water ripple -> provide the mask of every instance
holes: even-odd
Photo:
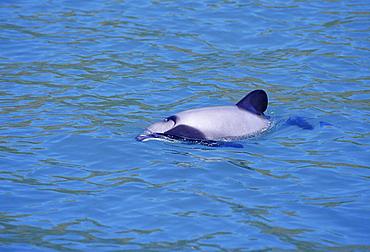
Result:
[[[286,1],[164,1],[140,2],[103,0],[91,2],[4,2],[0,4],[0,39],[2,47],[0,58],[0,143],[1,171],[0,242],[1,250],[71,250],[75,251],[102,250],[369,250],[368,229],[369,113],[369,3],[362,1],[326,1],[308,2]],[[234,104],[252,89],[265,89],[269,95],[268,116],[276,117],[303,116],[314,128],[308,131],[292,126],[279,126],[263,137],[240,142],[243,148],[201,146],[178,143],[136,142],[133,138],[146,126],[173,113],[198,107]]]

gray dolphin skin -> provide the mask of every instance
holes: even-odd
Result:
[[[141,134],[135,138],[139,141],[144,141],[152,139],[163,140],[169,139],[186,140],[190,139],[210,141],[229,141],[246,138],[250,136],[268,129],[271,123],[265,116],[264,113],[267,108],[268,100],[266,92],[262,90],[254,90],[247,95],[235,105],[229,106],[208,107],[188,110],[173,115],[153,124],[144,130]]]

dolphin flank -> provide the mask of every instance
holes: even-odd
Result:
[[[145,129],[141,134],[136,137],[136,140],[141,141],[153,139],[174,139],[185,140],[189,139],[217,141],[230,141],[247,137],[254,134],[261,132],[269,128],[271,122],[265,117],[264,113],[267,109],[268,99],[266,92],[262,90],[254,90],[247,95],[235,105],[229,106],[208,107],[188,110],[170,116],[161,121],[155,123]]]

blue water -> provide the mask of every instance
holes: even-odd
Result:
[[[1,1],[0,6],[0,189],[0,251],[179,251],[271,251],[370,251],[370,147],[369,133],[370,113],[370,2],[364,0],[326,1],[49,1]],[[145,127],[172,114],[191,108],[234,104],[253,89],[264,89],[269,95],[268,116],[279,118],[294,116],[304,117],[314,128],[310,130],[294,126],[278,126],[264,136],[239,142],[243,148],[219,147],[155,141],[138,142],[134,139]]]

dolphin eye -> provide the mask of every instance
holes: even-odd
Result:
[[[176,118],[177,120],[176,116],[171,116],[163,120],[166,122],[171,121],[173,121],[175,124],[176,122]]]

